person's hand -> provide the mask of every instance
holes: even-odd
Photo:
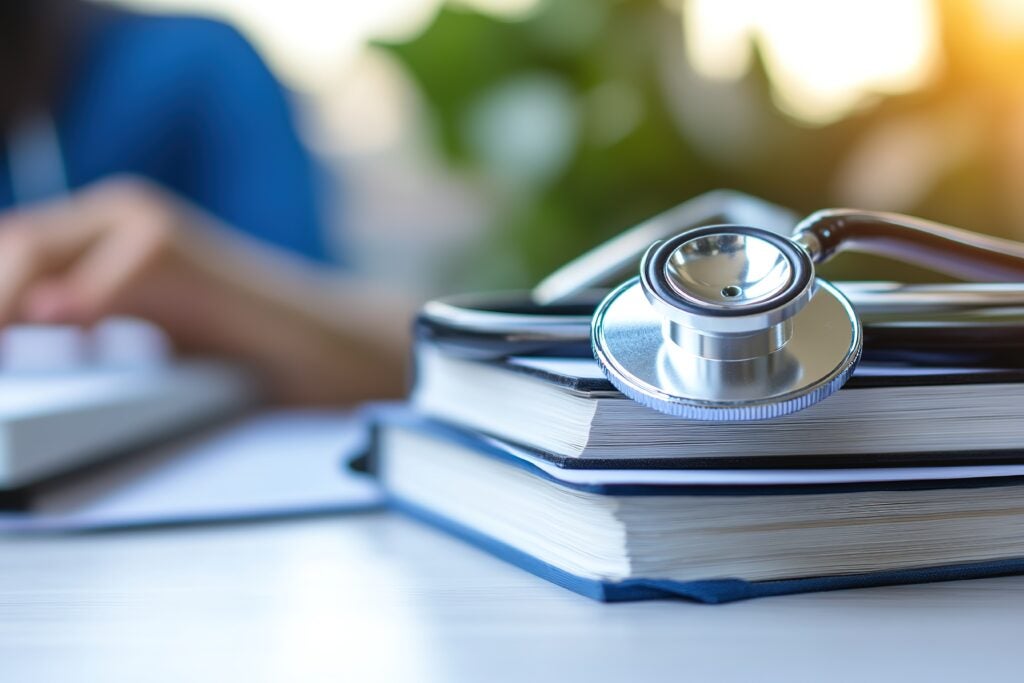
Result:
[[[376,292],[310,274],[287,259],[220,226],[202,212],[150,183],[126,177],[98,182],[69,197],[0,216],[0,326],[17,322],[90,324],[108,315],[125,314],[146,318],[163,327],[183,350],[231,356],[260,369],[276,398],[298,402],[352,400],[378,395],[394,395],[401,385],[407,308],[395,299],[380,302]]]
[[[56,322],[90,323],[104,316],[136,307],[139,291],[154,286],[153,277],[180,256],[178,246],[186,211],[175,200],[152,185],[133,179],[116,179],[95,184],[66,199],[45,203],[0,217],[0,324],[22,321],[43,323]]]

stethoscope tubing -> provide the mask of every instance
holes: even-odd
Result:
[[[850,300],[860,316],[864,327],[866,359],[936,364],[1021,365],[1024,346],[1024,284],[990,283],[911,285],[880,282],[844,282],[835,284]],[[492,295],[469,295],[435,300],[426,305],[416,320],[417,336],[457,356],[479,360],[496,360],[511,356],[589,357],[592,313],[606,292],[593,290],[577,296],[573,302],[550,305],[535,304],[529,292],[511,292]]]

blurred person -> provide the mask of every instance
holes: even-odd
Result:
[[[296,134],[284,92],[249,44],[233,29],[211,20],[137,14],[81,0],[13,0],[0,4],[0,124],[6,163],[0,163],[0,326],[19,322],[88,324],[112,314],[137,315],[163,327],[182,351],[224,355],[254,366],[263,376],[273,398],[289,402],[343,402],[396,394],[402,390],[408,307],[399,299],[328,271],[330,259],[321,224],[313,162]]]

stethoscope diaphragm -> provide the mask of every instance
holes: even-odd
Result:
[[[846,382],[861,356],[863,338],[860,324],[851,305],[831,283],[819,281],[807,305],[790,319],[791,333],[784,346],[763,356],[736,360],[725,360],[703,357],[674,342],[666,332],[666,323],[646,298],[639,277],[618,287],[600,304],[593,317],[592,338],[594,354],[610,382],[627,397],[656,410],[686,419],[722,421],[764,419],[781,416],[807,407],[829,396]]]

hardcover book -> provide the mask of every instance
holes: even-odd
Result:
[[[593,598],[608,601],[678,597],[713,603],[788,593],[1005,575],[1024,571],[1024,464],[914,467],[798,469],[565,469],[536,451],[423,418],[406,409],[379,410],[368,464],[396,506],[549,580]]]

